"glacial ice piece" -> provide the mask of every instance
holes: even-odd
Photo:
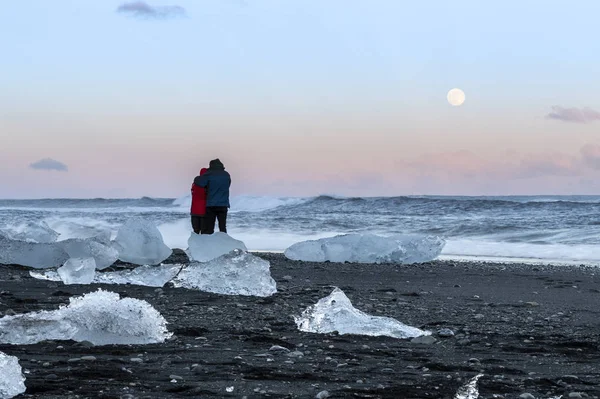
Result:
[[[88,239],[71,239],[60,242],[64,249],[71,258],[94,258],[96,266],[96,269],[101,270],[111,266],[119,258],[119,252],[113,247],[99,241],[98,238],[90,238]]]
[[[59,236],[59,233],[50,228],[45,221],[37,222],[33,222],[29,221],[4,229],[5,234],[11,239],[33,243],[49,243],[56,242]]]
[[[468,383],[461,387],[460,387],[455,396],[454,399],[479,399],[479,393],[477,385],[478,381],[484,374],[479,374],[471,379]]]
[[[177,264],[166,264],[168,265],[150,266],[139,266],[133,269],[111,272],[96,272],[92,283],[97,284],[128,284],[155,287],[162,287],[176,275],[184,266]],[[42,272],[30,271],[30,275],[34,278],[43,280],[54,281],[62,281],[57,272],[53,270],[46,270]]]
[[[198,234],[192,233],[188,241],[188,249],[187,253],[190,260],[198,262],[206,262],[227,254],[236,249],[247,251],[245,244],[241,241],[234,239],[226,233],[218,232],[211,235],[205,234]]]
[[[160,232],[154,224],[141,218],[132,218],[127,221],[118,231],[114,244],[119,253],[119,259],[125,262],[141,265],[153,265],[158,264],[166,259],[172,254],[172,250],[164,244],[163,238]]]
[[[149,266],[139,266],[133,269],[121,271],[96,273],[93,283],[108,284],[129,284],[156,287],[162,287],[176,275],[182,267],[182,265],[177,265],[167,264],[169,265]]]
[[[265,297],[276,293],[276,283],[270,275],[270,263],[264,260],[239,249],[235,249],[228,254],[204,263],[196,262],[184,267],[178,276],[173,279],[173,284],[177,287],[187,288],[228,295],[241,295]]]
[[[321,299],[314,305],[307,308],[300,317],[293,317],[300,331],[318,333],[329,333],[335,331],[341,334],[349,334],[379,336],[388,336],[401,339],[410,338],[431,334],[431,332],[408,326],[390,317],[373,316],[366,314],[352,306],[351,302],[341,289],[335,288],[329,296]]]
[[[425,262],[435,259],[441,252],[445,244],[444,240],[438,237],[414,235],[406,235],[391,237],[383,237],[371,234],[348,234],[334,237],[296,243],[285,250],[284,254],[288,259],[312,262],[322,262],[329,261],[333,262],[380,263],[396,263],[407,264]]]
[[[26,387],[24,383],[25,379],[22,373],[22,370],[17,358],[13,356],[9,356],[1,352],[0,353],[0,399],[7,399],[12,398],[26,391]]]
[[[17,264],[37,268],[44,268],[57,267],[62,265],[70,258],[85,258],[90,257],[94,258],[98,269],[102,269],[111,265],[117,260],[118,254],[117,250],[107,245],[100,242],[95,238],[87,239],[70,239],[63,241],[48,243],[40,243],[28,242],[11,239],[5,234],[0,234],[0,263],[5,264]]]
[[[0,343],[19,344],[32,344],[46,340],[63,340],[88,341],[96,345],[121,344],[146,344],[163,342],[172,335],[166,328],[167,322],[158,311],[145,301],[132,298],[121,299],[117,293],[99,290],[80,297],[69,298],[69,305],[62,305],[58,310],[34,312],[0,318]]]
[[[63,266],[57,269],[57,272],[64,284],[90,284],[94,279],[96,264],[94,258],[70,258]]]
[[[69,256],[59,243],[34,243],[10,239],[7,235],[0,234],[0,264],[15,264],[37,268],[45,268],[61,266],[65,261],[69,259]]]

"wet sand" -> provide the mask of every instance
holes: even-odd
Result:
[[[485,374],[479,381],[480,398],[501,398],[600,397],[600,269],[593,267],[510,265],[488,263],[439,261],[413,266],[306,263],[286,260],[281,254],[259,254],[271,262],[271,272],[278,285],[278,294],[268,298],[226,296],[170,287],[154,288],[137,286],[73,285],[31,279],[27,268],[0,265],[0,315],[55,309],[71,297],[101,288],[148,301],[166,318],[175,337],[162,344],[138,346],[97,346],[69,341],[45,342],[33,345],[0,345],[0,351],[18,357],[27,374],[25,398],[155,398],[184,397],[213,398],[313,398],[324,390],[333,398],[452,398],[460,386],[479,373]],[[331,292],[334,286],[341,288],[357,308],[369,314],[394,317],[403,323],[432,331],[434,340],[415,342],[390,338],[306,333],[298,331],[292,317]],[[454,337],[440,337],[437,333],[442,328],[452,329]],[[186,259],[179,251],[169,260],[175,263]],[[269,351],[276,344],[288,350]]]

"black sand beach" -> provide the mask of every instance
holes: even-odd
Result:
[[[136,346],[92,346],[70,341],[41,343],[33,345],[0,345],[0,351],[18,357],[27,374],[25,398],[154,398],[184,397],[311,398],[326,390],[332,398],[452,398],[460,386],[481,372],[485,375],[479,380],[480,398],[548,398],[561,395],[565,398],[600,398],[600,269],[587,267],[511,265],[439,261],[413,266],[304,263],[286,260],[281,254],[260,254],[271,263],[271,272],[278,285],[278,294],[268,298],[226,296],[169,287],[159,289],[139,286],[71,285],[32,279],[26,268],[0,265],[0,315],[55,309],[71,297],[101,288],[150,302],[166,318],[175,337],[163,344]],[[335,285],[342,289],[357,308],[370,314],[393,317],[407,324],[432,331],[435,341],[414,342],[384,337],[309,334],[298,331],[292,317],[331,292]],[[441,338],[436,331],[449,327],[456,335]],[[276,344],[289,350],[269,351]],[[177,263],[183,256],[180,252],[170,260]]]

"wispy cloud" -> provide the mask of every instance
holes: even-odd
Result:
[[[186,11],[183,7],[175,5],[165,6],[152,6],[145,2],[141,1],[137,1],[123,4],[117,8],[117,13],[127,14],[138,18],[147,19],[166,19],[186,16]]]
[[[68,172],[68,166],[62,162],[49,158],[44,159],[40,160],[29,165],[29,167],[36,170],[55,171]]]
[[[596,121],[600,121],[600,112],[594,110],[588,107],[582,108],[564,108],[560,106],[553,106],[551,111],[545,118],[558,120],[566,122],[579,123],[588,123]]]

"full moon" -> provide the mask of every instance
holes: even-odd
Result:
[[[465,101],[465,94],[461,89],[455,88],[449,91],[447,95],[447,99],[450,104],[454,106],[458,106],[462,105]]]

